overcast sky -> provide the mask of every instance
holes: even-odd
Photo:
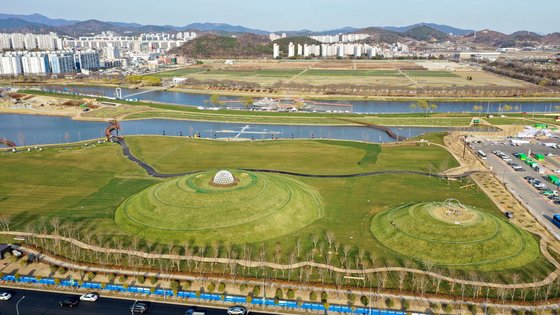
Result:
[[[478,29],[488,28],[508,33],[520,30],[527,30],[541,33],[560,32],[560,0],[277,0],[273,1],[267,0],[93,0],[89,1],[69,0],[0,0],[0,13],[26,14],[37,13],[53,18],[75,19],[79,20],[96,19],[106,21],[135,22],[143,24],[172,25],[181,26],[195,22],[217,22],[226,23],[271,31],[309,29],[316,31],[338,28],[346,26],[362,27],[371,26],[402,26],[422,22],[430,22],[450,25],[461,28]]]

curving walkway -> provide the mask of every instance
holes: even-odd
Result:
[[[149,259],[159,259],[189,261],[194,261],[207,263],[236,264],[242,267],[255,268],[268,268],[278,270],[284,270],[297,269],[307,267],[312,267],[331,271],[344,274],[363,275],[384,272],[405,272],[417,274],[421,274],[449,282],[474,286],[494,288],[512,289],[533,288],[547,285],[555,281],[558,277],[558,272],[553,272],[543,280],[531,283],[508,284],[494,283],[467,280],[449,277],[434,272],[402,267],[385,267],[362,269],[347,269],[316,262],[306,261],[290,264],[281,264],[269,262],[263,262],[223,258],[216,258],[186,255],[164,254],[155,254],[129,250],[106,248],[87,244],[78,240],[66,237],[55,235],[39,234],[27,232],[5,231],[1,231],[0,235],[6,235],[22,237],[30,237],[48,239],[67,242],[72,244],[82,249],[97,252],[129,255]],[[57,265],[75,269],[111,273],[123,273],[123,269],[108,268],[100,267],[93,267],[66,262],[55,257],[21,246],[20,248],[25,251],[37,254],[39,259]],[[158,273],[160,277],[178,278],[176,274],[164,274]],[[547,257],[549,257],[545,242],[541,242],[541,248]],[[560,264],[553,260],[558,269]],[[135,273],[131,269],[127,273]]]

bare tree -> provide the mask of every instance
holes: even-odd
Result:
[[[317,245],[319,241],[319,239],[315,234],[311,234],[310,236],[311,240],[313,243],[313,249],[315,250],[317,249]]]
[[[4,230],[5,231],[10,231],[11,216],[6,214],[2,215],[0,215],[0,229]]]
[[[296,243],[296,257],[300,257],[301,252],[302,248],[302,243],[300,238],[297,238]]]
[[[335,240],[335,236],[333,232],[331,231],[327,231],[325,234],[325,236],[329,246],[329,249],[331,249],[333,244]]]

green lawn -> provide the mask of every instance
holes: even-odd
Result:
[[[182,69],[181,69],[166,71],[150,74],[150,76],[154,76],[162,78],[179,77],[201,72],[206,70],[203,68],[184,68]]]
[[[13,215],[15,225],[21,225],[33,221],[48,219],[55,216],[74,222],[80,222],[93,229],[103,230],[107,233],[118,232],[112,219],[116,206],[130,195],[156,182],[143,171],[124,157],[118,145],[103,145],[97,147],[62,149],[46,149],[41,152],[0,153],[0,197],[0,206],[3,214]]]
[[[447,71],[439,71],[419,70],[414,70],[410,71],[403,71],[408,75],[413,77],[440,78],[453,78],[460,77],[460,76],[451,72]]]
[[[408,170],[434,172],[457,166],[457,162],[442,148],[435,146],[405,144],[380,145],[340,141],[305,140],[297,141],[229,142],[168,137],[126,137],[132,152],[162,172],[211,171],[206,173],[166,180],[150,179],[141,168],[123,157],[120,147],[110,144],[84,148],[50,148],[40,152],[0,153],[0,207],[4,213],[13,215],[13,229],[22,229],[28,224],[50,227],[50,219],[57,216],[62,224],[93,231],[110,239],[128,243],[133,235],[151,242],[205,244],[249,244],[256,254],[261,247],[267,249],[267,259],[286,261],[300,240],[302,253],[312,253],[321,262],[321,253],[329,249],[324,234],[332,231],[338,250],[332,264],[348,266],[340,259],[343,249],[348,248],[352,260],[361,252],[373,258],[375,266],[419,266],[422,260],[438,259],[446,263],[455,262],[485,261],[499,253],[482,247],[475,250],[476,257],[462,257],[455,251],[442,249],[433,253],[407,243],[410,248],[404,248],[379,240],[371,230],[372,222],[380,212],[403,205],[427,202],[440,202],[453,197],[467,205],[475,207],[501,227],[508,242],[524,239],[526,246],[518,256],[506,264],[502,262],[485,262],[483,270],[500,279],[505,279],[514,271],[522,275],[522,279],[542,278],[553,269],[535,250],[533,237],[510,226],[486,195],[474,186],[462,188],[468,181],[448,181],[421,175],[407,174],[392,174],[347,178],[312,178],[252,172],[261,182],[252,186],[252,180],[242,179],[238,186],[225,193],[208,186],[209,180],[216,169],[229,169],[240,177],[244,176],[239,168],[263,168],[315,174],[346,174],[380,170]],[[472,265],[457,264],[446,268],[473,271]],[[438,235],[452,242],[458,235]],[[319,248],[315,248],[311,235],[319,240]],[[274,248],[280,248],[280,257],[275,257]],[[304,254],[298,259],[309,259]]]
[[[459,266],[463,268],[478,270],[495,269],[498,265],[500,269],[517,268],[535,260],[539,254],[539,246],[535,238],[528,233],[520,230],[508,222],[488,213],[470,207],[460,208],[460,213],[457,217],[448,212],[441,203],[422,203],[403,206],[383,211],[375,216],[372,221],[371,228],[374,237],[386,247],[400,254],[442,266]]]
[[[133,153],[146,161],[160,172],[173,173],[223,168],[229,169],[244,168],[270,169],[313,174],[348,174],[386,169],[436,172],[459,165],[445,149],[434,146],[417,146],[413,144],[391,145],[382,146],[360,143],[341,141],[306,140],[288,141],[241,142],[243,143],[168,137],[163,138],[153,137],[128,137],[127,141]],[[223,152],[237,152],[234,154],[223,154]],[[152,145],[156,138],[158,146]]]
[[[380,125],[391,126],[430,126],[453,127],[465,127],[470,126],[472,118],[468,117],[408,117],[404,115],[400,117],[367,116],[351,119],[357,122],[361,122]]]
[[[344,76],[354,76],[358,77],[363,76],[368,76],[391,77],[400,77],[404,76],[396,70],[337,70],[315,69],[311,69],[307,71],[301,76],[331,76],[335,77]]]
[[[160,241],[169,242],[184,239],[194,239],[200,243],[223,239],[224,235],[235,236],[235,243],[249,243],[286,236],[312,223],[324,215],[324,211],[320,195],[312,187],[285,176],[238,171],[232,172],[239,181],[234,187],[214,187],[209,185],[216,171],[177,178],[157,184],[131,197],[117,209],[115,220],[118,225],[132,234],[151,239],[158,237]]]

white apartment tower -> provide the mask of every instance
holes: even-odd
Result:
[[[114,44],[110,43],[109,43],[107,47],[105,49],[105,56],[107,60],[115,60],[120,59],[120,55],[118,47],[112,45]]]
[[[280,58],[280,48],[278,44],[276,42],[273,46],[273,58],[276,59]]]
[[[288,48],[288,57],[291,58],[295,56],[295,45],[291,42],[290,41]]]
[[[6,55],[0,56],[0,75],[5,76],[17,76],[22,75],[23,71],[22,64],[22,57],[17,54],[10,54]]]

